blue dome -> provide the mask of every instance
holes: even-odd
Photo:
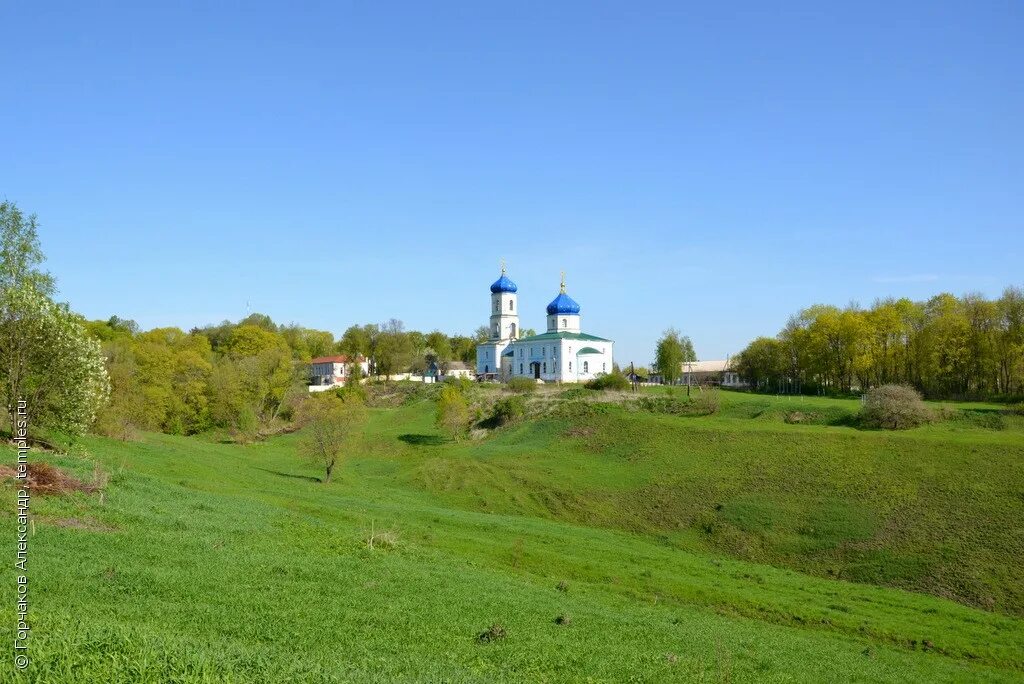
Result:
[[[549,315],[562,314],[579,314],[580,310],[580,305],[565,293],[561,292],[547,307],[547,312]]]
[[[517,285],[503,273],[500,278],[490,286],[490,291],[493,293],[517,293]]]

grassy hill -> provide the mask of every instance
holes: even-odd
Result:
[[[362,453],[346,462],[330,486],[295,455],[295,434],[248,447],[152,434],[137,444],[87,439],[86,455],[47,458],[87,479],[98,465],[111,476],[104,494],[33,498],[37,532],[31,539],[32,669],[24,681],[480,681],[1024,681],[1024,599],[1019,559],[1024,556],[1024,434],[1017,420],[976,404],[938,425],[897,434],[848,428],[856,402],[729,395],[715,417],[687,418],[636,411],[620,406],[571,405],[575,419],[552,416],[500,431],[484,440],[454,445],[436,435],[429,401],[374,411]],[[497,623],[507,636],[484,643],[478,636]],[[6,488],[4,511],[13,511],[13,490]],[[6,625],[12,624],[13,605],[4,605]]]

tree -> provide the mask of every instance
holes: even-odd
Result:
[[[450,338],[450,343],[452,350],[453,358],[468,364],[474,363],[476,352],[476,343],[472,338],[464,336],[454,336]]]
[[[86,332],[83,319],[71,312],[66,305],[54,303],[40,291],[29,285],[22,284],[0,291],[0,387],[11,424],[15,424],[18,400],[26,400],[30,414],[31,428],[44,427],[74,437],[82,434],[92,425],[98,410],[107,400],[109,393],[109,381],[99,343]]]
[[[322,396],[309,399],[302,404],[301,416],[305,434],[300,444],[300,450],[307,458],[325,469],[324,484],[329,483],[336,466],[346,449],[351,449],[357,442],[362,433],[367,416],[364,404],[355,396],[351,395],[344,400],[330,393],[326,393]]]
[[[306,328],[296,324],[281,326],[279,332],[293,352],[295,358],[306,361],[312,358],[329,355],[333,349],[335,344],[333,334],[327,331],[322,331]]]
[[[427,354],[428,359],[434,361],[440,365],[446,366],[453,356],[453,351],[450,339],[447,335],[438,330],[434,330],[426,336]]]
[[[403,371],[409,367],[413,359],[413,346],[402,322],[396,319],[392,319],[381,327],[376,348],[376,370],[378,375],[383,375],[389,379],[392,374]]]
[[[19,400],[28,401],[31,428],[44,427],[73,436],[81,435],[93,422],[97,411],[107,400],[109,383],[98,340],[87,333],[84,320],[70,311],[67,305],[54,303],[50,297],[55,290],[53,277],[38,268],[44,258],[38,239],[35,216],[26,219],[15,205],[5,202],[0,205],[0,394],[11,424],[15,424]]]
[[[481,343],[487,341],[490,337],[490,332],[488,326],[480,326],[473,332],[473,339],[475,343]]]
[[[454,440],[459,441],[465,434],[471,422],[469,407],[465,397],[458,387],[452,384],[446,384],[442,389],[437,400],[436,424],[440,428]]]
[[[736,369],[740,376],[748,380],[755,387],[765,387],[786,375],[786,367],[784,351],[784,345],[779,340],[774,338],[760,337],[751,342],[738,356],[736,360]]]
[[[45,259],[38,238],[37,218],[34,214],[26,218],[15,204],[5,201],[0,204],[0,292],[22,286],[33,289],[48,297],[55,293],[55,281],[51,275],[38,268]]]
[[[230,335],[227,346],[228,352],[235,357],[255,356],[269,350],[287,350],[288,346],[283,337],[276,332],[272,332],[261,326],[250,324],[242,324],[234,328]]]
[[[692,345],[687,338],[683,338],[675,328],[668,328],[657,342],[654,366],[667,384],[673,384],[681,375],[683,362],[692,359],[687,357],[692,356]]]

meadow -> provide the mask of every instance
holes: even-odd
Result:
[[[1024,681],[1024,421],[990,404],[948,406],[940,423],[899,433],[857,429],[858,401],[723,393],[715,416],[687,417],[640,410],[628,402],[571,401],[526,421],[459,444],[442,437],[433,426],[433,403],[418,388],[393,407],[373,409],[363,444],[324,485],[319,471],[295,454],[300,432],[249,445],[155,434],[130,443],[91,437],[67,455],[36,455],[88,481],[101,473],[103,492],[32,498],[36,532],[31,538],[31,667],[24,675],[3,674],[3,681],[96,682],[310,681],[315,682]],[[14,489],[3,488],[5,517],[14,510]],[[13,623],[13,597],[3,608],[5,626]]]

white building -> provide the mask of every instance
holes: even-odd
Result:
[[[517,337],[519,329],[517,287],[508,277],[503,266],[500,278],[491,287],[491,310],[490,323],[491,339],[477,346],[477,373],[480,377],[507,380],[513,377],[526,377],[547,382],[584,382],[613,370],[613,341],[582,332],[580,306],[567,294],[563,275],[560,292],[547,307],[547,329],[545,333],[524,338]]]
[[[344,355],[313,358],[311,362],[310,376],[311,382],[309,388],[310,392],[324,391],[344,384],[352,371],[352,361]],[[362,371],[362,377],[366,378],[369,373],[369,363],[367,359],[359,358],[358,364]]]
[[[443,378],[468,378],[472,379],[473,375],[473,371],[471,367],[465,363],[460,361],[450,361],[441,374]]]
[[[730,359],[714,360],[686,362],[682,362],[682,374],[679,380],[680,384],[700,385],[705,384],[714,384],[730,388],[744,388],[749,387],[749,383],[744,380],[735,369]]]

